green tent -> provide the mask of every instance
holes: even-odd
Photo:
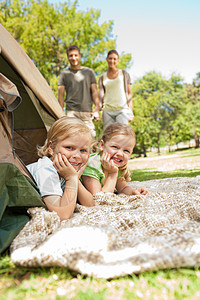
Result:
[[[29,219],[27,212],[27,207],[40,206],[45,207],[36,185],[26,167],[26,165],[38,160],[36,147],[44,143],[48,129],[56,119],[64,115],[62,110],[49,85],[31,60],[16,41],[1,24],[0,26],[0,139],[1,143],[0,152],[0,253],[5,250]]]

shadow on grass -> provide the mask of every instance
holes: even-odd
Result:
[[[131,172],[131,181],[144,181],[156,179],[170,178],[175,177],[195,177],[199,175],[200,175],[200,169],[178,169],[170,172],[168,171],[164,172],[151,169],[136,169],[132,171]]]

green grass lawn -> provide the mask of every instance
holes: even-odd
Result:
[[[144,169],[134,169],[131,173],[131,181],[144,181],[149,180],[166,178],[179,177],[194,177],[200,175],[200,169],[177,169],[173,171],[159,171],[155,169],[146,168]],[[176,151],[168,153],[170,159],[170,155],[178,154],[182,160],[183,159],[189,157],[200,157],[200,149],[196,149],[191,148],[187,149],[184,149],[180,150],[180,149]],[[153,157],[157,157],[157,153],[152,153],[148,156]],[[162,153],[160,157],[162,157],[162,155],[166,155],[166,153]]]
[[[169,156],[171,155],[178,154],[182,157],[199,156],[200,156],[200,148],[195,148],[197,149],[191,148],[185,148],[181,149],[178,149],[174,151],[169,152],[163,151],[162,153],[162,150],[160,156],[165,155],[169,155]],[[158,155],[157,152],[147,152],[147,157],[156,157]],[[135,154],[133,154],[132,157],[137,157],[137,155]]]
[[[178,169],[170,172],[168,171],[166,172],[162,171],[158,171],[154,169],[136,169],[133,171],[131,171],[131,181],[143,181],[157,179],[169,178],[176,177],[194,177],[198,175],[200,175],[200,169],[194,169],[190,170],[186,169]]]
[[[59,300],[62,299],[85,300],[132,300],[136,299],[155,300],[170,300],[175,299],[179,300],[186,299],[200,299],[200,268],[188,269],[184,268],[180,269],[162,270],[155,272],[147,272],[139,275],[131,274],[133,275],[110,280],[100,280],[88,277],[84,277],[67,269],[54,267],[50,268],[19,268],[14,265],[9,257],[9,253],[5,252],[0,258],[0,300],[42,299],[46,300],[53,299]],[[162,172],[151,169],[143,169],[132,172],[132,180],[141,181],[173,177],[186,176],[190,177],[200,175],[200,169],[189,170],[181,169],[170,172]],[[200,155],[200,151],[185,150],[180,152],[182,156],[194,156]]]
[[[78,275],[66,269],[53,267],[51,268],[37,268],[33,269],[27,268],[16,268],[12,263],[7,254],[2,256],[0,262],[1,278],[0,283],[1,299],[6,300],[10,299],[15,300],[20,299],[42,299],[46,300],[51,299],[97,300],[112,299],[124,299],[128,300],[137,299],[159,299],[200,299],[200,269],[188,269],[184,268],[180,269],[162,270],[155,272],[148,272],[138,275],[132,275],[111,280],[101,280]]]

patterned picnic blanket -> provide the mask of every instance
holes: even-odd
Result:
[[[133,273],[137,274],[145,271],[169,268],[194,267],[200,265],[200,175],[191,179],[186,177],[156,180],[141,182],[130,182],[136,187],[147,187],[150,193],[146,196],[127,196],[123,194],[119,195],[100,192],[95,195],[96,206],[88,208],[77,204],[74,216],[69,220],[61,222],[56,213],[47,211],[43,208],[28,208],[31,218],[12,243],[10,248],[11,258],[16,265],[25,267],[54,266],[66,267],[79,273],[100,278],[112,278]]]

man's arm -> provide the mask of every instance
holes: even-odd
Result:
[[[103,104],[103,100],[105,92],[104,90],[103,83],[103,76],[102,74],[99,78],[99,83],[98,81],[99,85],[99,102],[100,110],[102,110]]]
[[[91,86],[92,93],[92,97],[95,107],[93,113],[93,118],[97,120],[97,122],[100,118],[99,109],[99,100],[97,88],[97,84],[96,83],[92,83]]]
[[[60,85],[59,87],[58,85],[58,101],[62,109],[63,109],[64,105],[64,100],[65,90],[65,86]]]

